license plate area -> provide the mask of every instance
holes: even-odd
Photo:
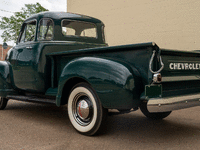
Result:
[[[146,85],[145,88],[145,95],[147,98],[162,97],[162,85],[160,84],[156,85]]]

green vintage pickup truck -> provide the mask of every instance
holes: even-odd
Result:
[[[113,109],[118,110],[119,114],[134,111],[140,108],[145,116],[152,119],[162,119],[168,116],[174,110],[196,106],[200,105],[200,53],[197,51],[180,51],[161,49],[154,43],[146,43],[116,46],[108,46],[105,41],[104,32],[104,24],[99,20],[88,16],[76,14],[60,12],[43,12],[34,15],[24,21],[16,45],[8,51],[5,61],[0,61],[0,109],[2,110],[6,107],[8,99],[36,102],[51,103],[58,106],[65,105],[68,107],[68,112],[69,118],[74,128],[79,132],[86,135],[93,135],[99,132],[106,120],[108,109]]]

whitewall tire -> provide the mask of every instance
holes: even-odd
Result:
[[[74,128],[79,132],[86,135],[93,135],[97,133],[101,128],[105,119],[107,110],[103,108],[99,99],[97,95],[93,89],[89,84],[85,83],[79,83],[73,87],[69,96],[68,103],[68,112],[69,118]]]

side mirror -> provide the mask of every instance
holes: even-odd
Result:
[[[4,50],[8,48],[7,42],[6,44],[5,41],[3,44],[3,48]]]

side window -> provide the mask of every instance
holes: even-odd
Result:
[[[65,36],[71,36],[86,37],[97,38],[97,32],[96,25],[92,23],[85,22],[79,21],[72,21],[64,19],[63,21],[62,19],[62,34]]]
[[[41,19],[39,24],[38,35],[38,40],[52,40],[53,38],[53,21],[51,19],[45,18],[43,19]]]
[[[22,32],[21,37],[19,42],[22,43],[23,42],[27,42],[34,41],[36,33],[36,21],[31,21],[25,24]]]

